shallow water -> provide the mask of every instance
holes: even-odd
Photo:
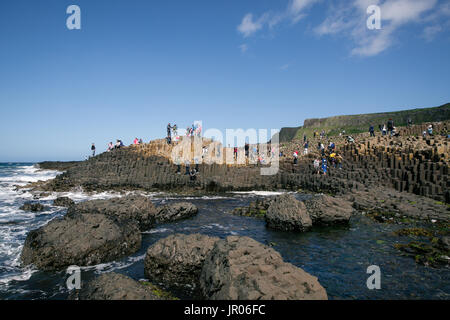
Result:
[[[231,235],[239,235],[248,236],[262,243],[273,246],[283,257],[287,261],[318,277],[319,281],[326,289],[330,299],[450,299],[450,277],[449,268],[436,269],[418,265],[410,258],[401,256],[393,246],[396,242],[408,240],[391,235],[401,225],[379,224],[360,215],[355,216],[348,227],[337,227],[315,228],[310,232],[302,233],[282,232],[266,229],[264,220],[246,217],[234,216],[230,214],[233,208],[246,205],[257,198],[271,194],[256,192],[246,192],[199,197],[178,197],[161,193],[146,193],[157,205],[186,199],[199,207],[198,215],[190,219],[160,225],[143,233],[143,242],[141,250],[133,255],[120,260],[82,269],[82,280],[87,280],[100,273],[114,271],[128,275],[135,279],[144,279],[144,260],[146,248],[158,240],[174,233],[201,233],[222,238]],[[0,299],[66,299],[68,295],[65,283],[68,275],[64,272],[43,272],[31,269],[22,269],[19,264],[19,257],[27,232],[44,224],[54,218],[65,214],[65,209],[51,206],[52,201],[58,196],[68,196],[77,201],[109,198],[120,195],[116,193],[87,194],[82,192],[52,194],[39,200],[49,208],[40,213],[24,212],[18,209],[24,202],[32,200],[33,196],[30,192],[13,190],[15,185],[54,177],[57,173],[49,171],[38,171],[30,164],[0,164]],[[369,276],[366,271],[369,265],[378,265],[381,269],[381,290],[369,290],[366,285],[366,281]],[[295,195],[301,200],[307,195]]]

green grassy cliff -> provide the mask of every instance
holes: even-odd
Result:
[[[310,138],[315,130],[319,132],[323,130],[330,136],[339,134],[343,129],[349,134],[367,132],[372,124],[377,131],[379,125],[386,123],[389,119],[393,119],[395,126],[406,126],[408,118],[411,118],[413,124],[419,124],[427,122],[436,122],[450,120],[450,102],[439,107],[427,108],[421,108],[401,111],[367,114],[339,116],[317,119],[306,119],[303,126],[298,127],[282,128],[279,134],[280,143],[290,141],[295,138],[302,138],[305,133]]]

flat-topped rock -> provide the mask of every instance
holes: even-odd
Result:
[[[175,234],[160,240],[148,248],[145,259],[145,274],[148,279],[155,283],[163,283],[169,287],[174,287],[182,290],[186,285],[195,288],[199,287],[199,279],[203,264],[203,262],[215,243],[220,238],[197,234],[192,234],[188,235],[180,234]]]
[[[287,231],[307,231],[312,225],[312,221],[308,214],[305,204],[303,202],[299,201],[291,194],[283,194],[272,199],[267,211],[265,218],[268,227],[275,229]]]
[[[141,234],[136,224],[127,222],[119,221],[105,215],[93,213],[94,214],[78,214],[60,219],[54,219],[47,224],[28,233],[21,255],[21,260],[24,265],[34,264],[40,270],[59,270],[71,265],[86,266],[111,261],[136,252],[141,247]]]
[[[284,261],[278,252],[248,237],[230,236],[223,240],[217,241],[204,262],[200,280],[202,291],[206,299],[217,300],[322,300],[327,299],[327,294],[316,278],[303,270]]]
[[[67,197],[58,197],[53,201],[53,205],[56,206],[65,207],[69,207],[75,204],[75,202],[71,199]]]
[[[26,211],[37,212],[41,212],[45,210],[45,206],[40,203],[26,202],[22,207],[21,205],[20,210]]]
[[[147,197],[135,195],[126,196],[103,200],[92,200],[78,203],[72,206],[68,210],[67,215],[71,216],[72,215],[81,213],[90,214],[100,213],[125,221],[135,222],[142,231],[148,230],[154,226],[157,211],[154,205]]]
[[[146,285],[121,274],[112,272],[108,273],[102,274],[94,279],[85,283],[83,282],[80,290],[74,290],[68,299],[77,300],[163,300],[168,299],[159,294],[160,290],[155,290],[155,287],[151,285]]]
[[[191,217],[197,214],[198,208],[194,204],[187,202],[179,202],[171,204],[164,205],[157,208],[157,212],[155,218],[156,218],[156,222],[161,223],[180,220]]]
[[[308,213],[313,222],[314,225],[321,225],[344,224],[348,223],[351,217],[354,210],[352,206],[352,203],[341,198],[333,197],[326,195],[322,195],[311,198],[305,201],[304,202]]]

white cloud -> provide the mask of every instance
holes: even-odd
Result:
[[[318,26],[314,30],[317,35],[341,35],[351,39],[355,46],[351,51],[352,55],[369,56],[374,56],[384,51],[393,45],[397,43],[395,34],[398,29],[410,23],[419,23],[423,14],[428,12],[436,7],[437,0],[387,0],[383,1],[371,0],[354,0],[352,4],[345,3],[339,8],[335,10]],[[366,10],[368,6],[374,4],[378,4],[381,10],[382,30],[368,30],[366,26],[366,21],[368,17]]]
[[[289,64],[285,64],[281,66],[280,69],[281,70],[285,71],[286,70],[291,66]]]
[[[431,41],[435,38],[435,36],[443,30],[441,26],[439,25],[434,25],[432,26],[428,26],[424,29],[423,34],[423,38],[428,41],[430,42]]]
[[[319,36],[335,36],[349,39],[352,45],[351,54],[362,56],[374,56],[399,43],[398,33],[400,29],[413,24],[424,25],[422,37],[428,41],[432,40],[438,33],[449,28],[448,16],[450,16],[450,0],[441,1],[435,0],[338,0],[324,2],[328,7],[328,11],[323,21],[313,29],[314,33]],[[284,21],[289,21],[296,23],[307,15],[305,11],[321,0],[290,0],[286,10],[275,14],[265,13],[259,19],[254,20],[252,14],[247,14],[238,28],[245,38],[266,27],[272,28]],[[370,5],[378,5],[381,10],[381,30],[369,30],[366,23],[368,18],[367,9]]]
[[[253,18],[253,14],[249,13],[244,16],[244,17],[240,25],[237,27],[238,31],[242,33],[244,37],[247,37],[251,35],[262,28],[264,23],[266,19],[266,15],[264,15],[254,22]]]
[[[243,53],[247,52],[248,48],[248,45],[244,43],[245,44],[241,44],[239,47],[242,53]]]
[[[294,24],[307,15],[304,12],[307,7],[321,0],[290,0],[290,1],[286,9],[283,11],[275,13],[269,12],[264,13],[260,18],[256,19],[253,18],[253,14],[249,13],[244,16],[241,22],[238,26],[237,29],[244,37],[248,37],[254,34],[265,26],[267,25],[270,29],[274,28],[277,25],[284,21],[289,20]]]

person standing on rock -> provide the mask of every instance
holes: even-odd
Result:
[[[294,165],[296,165],[298,161],[298,151],[294,151],[293,155],[294,159]]]
[[[313,163],[315,172],[318,174],[320,174],[320,160],[316,158]]]
[[[195,171],[198,172],[199,172],[199,161],[197,157],[194,158],[195,167]]]
[[[343,158],[340,154],[336,153],[336,157],[335,158],[337,165],[338,169],[342,169],[342,164]]]
[[[196,179],[197,171],[194,169],[192,169],[189,174],[190,178],[191,181],[195,181]]]
[[[371,125],[369,129],[370,137],[375,137],[374,129],[375,128]]]
[[[185,175],[190,175],[190,161],[188,160],[186,160],[185,163],[186,170]]]
[[[92,143],[91,149],[92,153],[92,157],[96,156],[95,155],[95,152],[96,148],[94,143]]]
[[[111,152],[109,151],[113,150],[114,146],[112,142],[111,141],[108,145],[108,146],[107,152]]]
[[[325,157],[322,160],[322,171],[325,176],[327,173],[327,161]]]
[[[308,150],[309,144],[307,140],[304,145],[304,153],[302,154],[307,155],[308,154]]]
[[[173,135],[176,137],[178,135],[177,130],[177,126],[175,123],[172,128]]]
[[[388,119],[390,120],[387,123],[387,128],[390,134],[391,137],[393,134],[394,123],[392,119]]]

